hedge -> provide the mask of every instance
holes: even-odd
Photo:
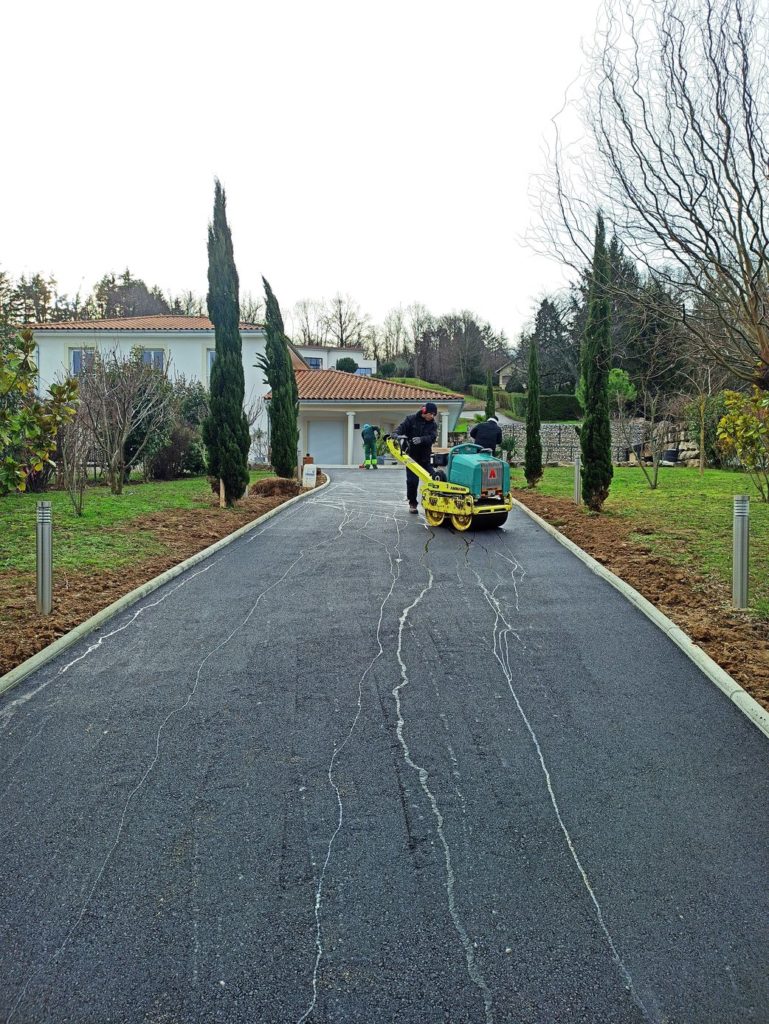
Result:
[[[582,419],[582,410],[580,404],[575,395],[568,394],[540,395],[540,416],[542,421],[578,420]],[[497,407],[508,412],[514,417],[522,420],[526,419],[527,398],[524,393],[507,392],[501,389],[495,389],[495,399]],[[485,401],[486,395],[486,387],[481,385],[471,385],[469,391],[473,397]]]

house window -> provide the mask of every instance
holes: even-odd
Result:
[[[372,368],[368,367],[358,367],[356,371],[355,370],[356,375],[372,375]]]
[[[216,353],[214,349],[207,349],[206,356],[206,363],[207,381],[210,388],[211,372]]]
[[[91,348],[81,348],[79,349],[70,349],[70,371],[73,376],[77,376],[93,367],[95,349]]]
[[[323,369],[322,358],[318,357],[305,357],[305,361],[310,369],[318,370]]]
[[[160,349],[141,349],[142,363],[150,366],[162,372],[164,368],[164,350]]]

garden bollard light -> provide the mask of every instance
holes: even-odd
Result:
[[[37,612],[44,615],[50,614],[52,607],[52,514],[50,501],[38,501],[37,506],[36,538]]]
[[[733,577],[732,596],[733,606],[738,609],[748,607],[749,553],[749,495],[735,495],[733,501]]]
[[[574,490],[573,499],[575,504],[580,505],[582,500],[581,493],[581,458],[579,454],[576,454],[574,460]]]

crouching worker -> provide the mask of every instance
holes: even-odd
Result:
[[[361,435],[364,447],[364,469],[377,469],[377,440],[380,435],[380,428],[367,423],[362,426]]]
[[[410,443],[408,451],[409,456],[429,471],[431,451],[437,437],[437,428],[435,420],[438,410],[434,402],[428,402],[416,413],[406,417],[393,433],[408,438]],[[417,498],[419,478],[407,468],[406,479],[407,498],[409,505],[409,512],[417,514]]]

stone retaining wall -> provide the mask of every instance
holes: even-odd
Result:
[[[572,463],[579,452],[579,438],[574,426],[566,424],[543,423],[540,428],[543,463]],[[668,447],[679,451],[678,460],[686,465],[698,465],[699,452],[698,445],[689,440],[685,431],[675,430]],[[501,426],[503,438],[514,437],[517,445],[510,458],[513,463],[522,463],[525,455],[526,437],[526,424],[517,423]],[[626,463],[632,460],[623,431],[612,420],[611,427],[612,460],[616,463]],[[642,428],[640,424],[632,424],[631,435],[634,445],[640,445],[642,438]],[[457,444],[470,439],[464,434],[449,434],[450,444]]]

